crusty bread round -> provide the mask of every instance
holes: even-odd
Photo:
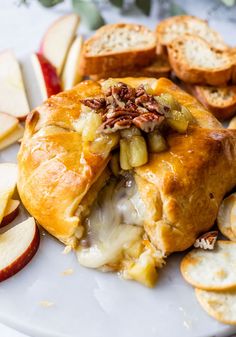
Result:
[[[157,154],[150,154],[149,163],[135,169],[134,173],[137,184],[143,200],[147,205],[148,213],[146,219],[145,229],[154,244],[166,254],[187,249],[194,243],[199,234],[209,230],[214,223],[218,212],[218,208],[226,192],[234,187],[236,172],[236,131],[224,129],[212,114],[205,110],[197,100],[180,89],[168,79],[140,78],[120,78],[113,80],[123,82],[133,87],[137,87],[141,85],[150,86],[156,96],[168,92],[182,105],[186,106],[190,111],[195,121],[186,134],[171,133],[167,134],[168,150]],[[22,201],[27,209],[47,231],[66,244],[75,246],[78,242],[78,229],[84,225],[80,214],[84,209],[88,211],[107,177],[105,174],[110,154],[96,154],[90,151],[88,147],[83,144],[80,133],[75,127],[81,112],[81,99],[99,97],[103,94],[100,82],[84,81],[72,89],[51,97],[28,116],[24,136],[18,156],[19,173],[18,178],[18,190]]]
[[[195,249],[188,253],[183,259],[181,263],[181,271],[183,276],[187,282],[196,287],[201,289],[208,290],[215,290],[217,291],[231,289],[236,287],[236,275],[235,271],[236,251],[236,242],[228,241],[218,241],[216,244],[216,248],[212,251],[208,251],[200,249]]]
[[[176,75],[182,80],[190,83],[201,84],[207,84],[215,86],[220,85],[224,85],[231,79],[232,71],[232,57],[226,52],[217,50],[212,47],[203,39],[197,36],[186,34],[172,41],[173,42],[167,46],[169,61]]]
[[[84,43],[81,58],[80,66],[81,72],[85,75],[90,75],[108,72],[110,70],[122,69],[123,67],[140,66],[145,66],[150,64],[155,59],[156,53],[156,37],[154,33],[143,25],[133,24],[117,23],[119,24],[109,24],[104,26],[97,30],[95,34]]]
[[[158,51],[164,51],[166,46],[171,43],[175,39],[184,34],[190,34],[198,36],[205,39],[206,41],[214,47],[220,50],[227,50],[228,48],[220,34],[209,27],[207,22],[196,17],[188,15],[181,15],[177,16],[174,16],[161,21],[157,26],[156,30],[157,36],[158,47]]]
[[[217,224],[219,229],[223,235],[232,241],[236,241],[236,236],[232,230],[231,225],[231,213],[233,205],[236,204],[236,193],[231,194],[231,195],[224,199],[219,209],[218,215],[217,218]]]
[[[192,94],[208,109],[220,120],[225,120],[230,118],[235,115],[236,111],[236,86],[227,86],[219,87],[192,85],[193,86],[192,90]]]
[[[106,79],[110,77],[136,77],[153,77],[157,79],[161,77],[165,77],[167,78],[170,76],[171,70],[169,63],[167,58],[160,57],[156,57],[154,61],[148,66],[144,67],[136,66],[127,67],[114,69],[115,70],[108,70],[107,72],[99,73],[94,75],[90,75],[90,79],[95,80]]]
[[[226,291],[222,292],[208,291],[199,289],[195,289],[196,296],[199,302],[202,307],[208,314],[222,323],[236,325],[236,290]]]

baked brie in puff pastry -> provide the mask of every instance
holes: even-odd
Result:
[[[157,278],[157,269],[163,265],[166,256],[173,252],[182,251],[191,246],[198,236],[211,228],[216,218],[219,206],[225,194],[234,187],[236,180],[236,131],[222,128],[221,124],[193,98],[167,79],[139,78],[121,78],[97,82],[87,81],[81,83],[71,90],[51,97],[41,106],[31,112],[27,119],[25,132],[18,158],[19,170],[18,189],[22,202],[31,215],[50,233],[65,244],[75,249],[80,264],[93,268],[119,271],[124,278],[134,279],[148,286],[152,286]]]

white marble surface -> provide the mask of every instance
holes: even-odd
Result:
[[[37,50],[41,38],[46,28],[54,19],[68,11],[68,4],[58,6],[56,10],[46,10],[40,7],[33,1],[30,9],[23,7],[18,8],[15,4],[16,0],[0,0],[0,50],[8,48],[13,48],[19,57],[30,51]],[[139,288],[139,285],[127,285],[113,280],[114,276],[108,274],[104,279],[99,273],[88,271],[84,283],[86,279],[93,290],[93,295],[96,300],[96,305],[105,312],[116,313],[109,295],[115,299],[120,306],[123,300],[122,295],[115,295],[116,291],[115,285],[119,284],[121,289],[125,288],[130,289],[128,297],[130,301],[136,301],[134,288]],[[212,26],[218,29],[229,44],[236,45],[235,24],[222,18],[211,21]],[[188,320],[190,316],[193,320],[193,325],[197,324],[197,320],[205,320],[206,326],[205,337],[209,337],[207,334],[207,327],[208,317],[199,309],[199,316],[195,318],[191,311],[197,310],[198,306],[194,301],[192,306],[182,298],[178,301],[190,310],[185,318],[186,313],[182,310],[180,305],[178,314],[183,316],[183,324],[188,325]],[[207,12],[203,7],[203,1],[183,1],[190,14],[196,14],[204,18],[208,16]],[[122,21],[140,22],[146,24],[151,28],[155,27],[156,23],[155,12],[149,20],[137,13],[128,17],[122,18]],[[7,327],[0,323],[0,337],[20,337],[27,336]],[[169,289],[177,296],[181,296],[181,291],[184,286],[187,290],[188,295],[193,291],[184,285],[177,275],[177,279],[176,288]],[[111,12],[108,10],[103,12],[108,22],[116,22],[121,20],[118,11]],[[222,325],[218,324],[213,324],[209,317],[210,326],[215,326],[214,331],[222,331],[222,335],[226,336],[233,333],[234,329],[228,328],[222,329]],[[5,291],[10,290],[10,283],[15,281],[12,280],[7,283],[3,283],[0,287],[0,294],[5,295]],[[183,337],[177,334],[178,329],[169,327],[168,337],[172,333],[172,337]],[[150,296],[150,290],[144,290],[146,297],[142,296],[144,308],[149,306],[145,302]],[[171,271],[169,276],[165,273],[162,277],[161,284],[165,278],[167,283],[171,284]],[[31,314],[35,313],[40,315],[41,319],[45,316],[35,307],[33,307]],[[7,151],[6,154],[0,155],[0,161],[12,157]],[[186,327],[185,336],[192,336],[193,332],[191,328]],[[34,285],[32,282],[32,293],[40,284],[40,277]],[[158,289],[154,294],[160,296],[160,300],[167,290],[163,291],[163,295]],[[171,313],[174,306],[174,302],[170,301],[168,309]],[[158,331],[153,328],[152,336],[159,336]],[[133,332],[135,321],[131,320],[130,328]],[[80,337],[91,337],[83,331]],[[24,279],[20,273],[17,279],[22,282]],[[35,301],[39,299],[35,294],[31,296]],[[24,322],[19,322],[15,326],[24,326]],[[61,246],[57,245],[55,248],[59,253]],[[23,317],[23,313],[19,311],[19,320]],[[107,323],[116,326],[117,321]],[[10,308],[9,304],[5,298],[6,304],[6,308]],[[91,312],[96,319],[96,310]],[[38,331],[40,331],[40,319],[38,322]],[[85,28],[82,26],[82,32],[87,33]],[[178,324],[177,318],[172,324]],[[56,244],[50,240],[49,245]],[[92,324],[102,327],[93,321]],[[175,263],[175,259],[173,259],[170,265]],[[17,311],[11,308],[12,312],[17,313]],[[132,304],[126,303],[132,309]],[[161,315],[161,309],[156,311]],[[74,263],[70,257],[69,262]],[[93,278],[95,278],[95,286],[93,283]],[[34,337],[33,332],[29,337]],[[40,263],[36,258],[36,264]],[[89,308],[85,304],[85,310]],[[114,337],[118,335],[114,331]],[[44,255],[41,250],[40,255]],[[28,277],[26,272],[26,282]],[[45,289],[45,294],[49,293]],[[20,303],[16,301],[16,306]],[[52,309],[57,313],[57,309]],[[163,307],[164,312],[167,309]],[[7,319],[4,322],[9,323]],[[62,336],[71,336],[67,334]],[[53,256],[49,254],[49,258]],[[52,283],[49,287],[53,287]],[[36,336],[40,336],[39,332]],[[164,333],[161,337],[165,337]],[[26,302],[28,298],[26,295]]]

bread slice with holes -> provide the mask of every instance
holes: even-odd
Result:
[[[81,60],[81,69],[84,75],[98,74],[119,68],[133,66],[147,66],[154,60],[156,53],[156,34],[144,26],[136,24],[131,24],[119,23],[117,24],[108,24],[97,30],[95,34],[84,43]]]
[[[169,77],[171,72],[171,68],[169,63],[167,57],[165,57],[157,56],[152,64],[148,66],[144,67],[129,67],[107,71],[108,72],[101,73],[94,75],[89,76],[92,80],[96,80],[105,79],[111,77],[113,78],[118,77],[118,78],[125,77],[153,77],[159,79],[157,78],[164,77]]]
[[[207,22],[196,17],[188,15],[181,15],[177,16],[174,16],[161,21],[157,26],[156,30],[157,38],[157,46],[158,44],[157,50],[159,54],[165,52],[168,45],[173,42],[173,40],[184,34],[189,34],[198,36],[204,39],[211,45],[217,49],[222,50],[227,50],[228,48],[220,34],[209,27]]]
[[[203,39],[197,36],[189,35],[186,34],[176,39],[167,47],[168,51],[169,62],[175,73],[180,79],[186,82],[191,83],[209,85],[217,86],[224,85],[231,79],[232,71],[232,56],[226,51],[219,51],[210,46],[210,44]]]
[[[217,87],[186,84],[184,86],[186,90],[194,96],[210,111],[215,115],[217,119],[222,120],[226,120],[230,118],[236,114],[236,85],[224,86]]]

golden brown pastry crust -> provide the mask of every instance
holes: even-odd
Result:
[[[204,231],[211,227],[216,217],[219,205],[225,193],[234,186],[236,174],[235,148],[236,142],[236,130],[223,130],[221,124],[192,97],[181,90],[169,80],[163,78],[158,80],[143,78],[126,78],[120,80],[135,87],[144,82],[150,82],[156,94],[167,92],[172,93],[180,103],[188,107],[198,124],[191,127],[186,135],[182,135],[173,133],[168,136],[169,150],[160,154],[150,156],[150,161],[144,166],[136,169],[136,179],[141,195],[148,205],[149,214],[145,226],[147,232],[154,243],[165,252],[169,253],[185,249],[192,244],[199,233]],[[75,215],[76,210],[90,188],[105,169],[109,159],[87,152],[82,148],[80,135],[74,130],[73,121],[79,117],[81,105],[79,101],[82,98],[95,96],[101,93],[100,84],[92,81],[87,81],[77,85],[74,89],[52,97],[41,106],[31,113],[26,122],[26,130],[18,157],[19,171],[18,190],[25,206],[44,228],[63,242],[67,244],[75,244],[74,234],[79,222],[79,217]]]

